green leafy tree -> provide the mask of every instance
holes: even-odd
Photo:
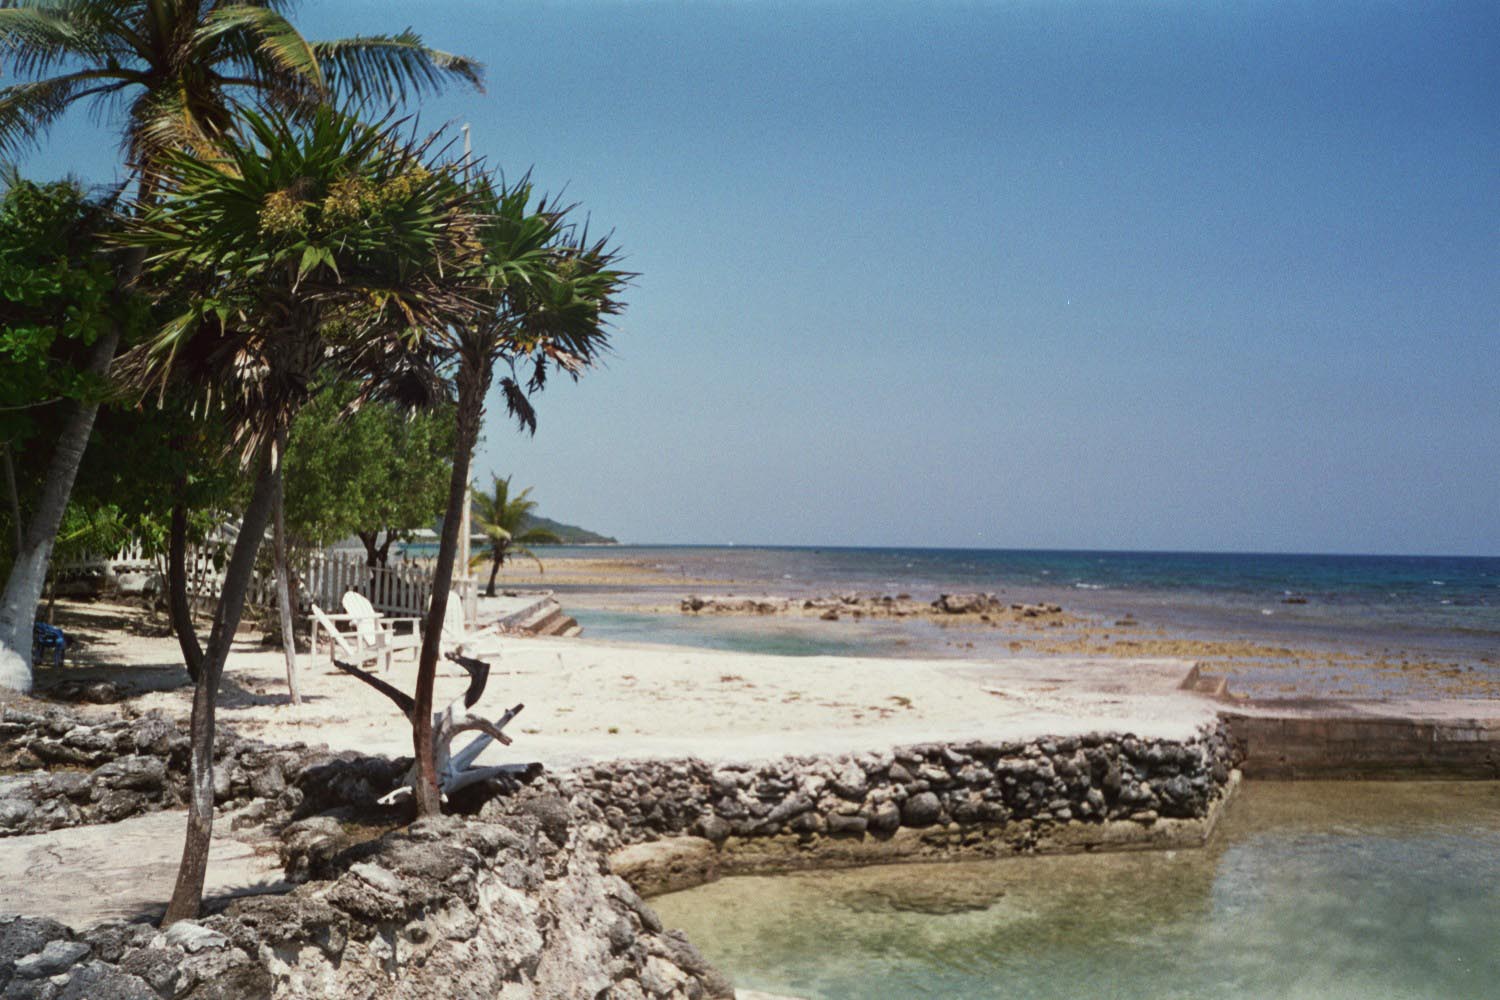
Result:
[[[497,575],[507,558],[523,555],[535,560],[539,570],[543,568],[541,560],[527,546],[533,544],[557,544],[561,539],[551,531],[529,525],[532,513],[539,504],[529,498],[530,486],[513,497],[509,495],[511,478],[494,476],[491,492],[474,491],[474,522],[486,536],[489,550],[473,557],[470,568],[478,568],[488,561],[493,561],[485,596],[495,596]]]
[[[69,108],[87,100],[108,117],[124,111],[120,124],[127,164],[138,173],[138,205],[150,205],[162,181],[159,159],[166,152],[192,151],[206,156],[245,108],[264,106],[305,113],[332,98],[389,104],[457,80],[478,86],[481,68],[471,60],[428,48],[410,31],[325,42],[308,42],[284,16],[290,0],[0,0],[0,67],[25,79],[0,89],[0,155],[12,154],[36,143]],[[0,686],[28,692],[31,686],[30,627],[53,545],[97,412],[97,400],[80,399],[69,409],[46,467],[45,481],[0,596]],[[93,340],[85,371],[99,377],[108,371],[120,342],[121,328],[111,325]],[[131,287],[139,275],[140,254],[129,254],[122,263],[121,287]]]
[[[456,560],[461,519],[467,499],[472,452],[483,420],[486,396],[501,366],[500,388],[509,414],[534,433],[537,418],[529,396],[542,388],[554,367],[576,378],[607,346],[609,318],[623,308],[620,295],[630,276],[617,268],[618,251],[569,221],[569,209],[542,199],[535,204],[529,177],[510,185],[481,178],[475,184],[479,223],[476,235],[483,256],[478,265],[480,311],[470,321],[430,330],[432,341],[454,378],[457,405],[454,460],[434,573],[433,593],[419,664],[412,715],[415,764],[414,797],[419,815],[437,815],[441,808],[433,756],[431,722],[433,691],[447,600]]]
[[[365,545],[369,566],[386,566],[392,544],[431,524],[443,508],[452,459],[453,411],[447,402],[415,414],[388,402],[374,401],[349,412],[359,388],[346,381],[326,388],[301,412],[291,428],[285,471],[286,515],[290,537],[301,546],[320,547],[356,534]]]
[[[133,223],[126,242],[145,250],[148,273],[167,296],[188,306],[122,359],[122,373],[146,392],[175,381],[204,405],[222,408],[255,485],[245,506],[195,687],[191,728],[192,749],[188,836],[167,923],[196,915],[200,906],[213,820],[214,713],[219,683],[280,480],[289,426],[320,379],[340,376],[358,381],[362,399],[385,392],[409,401],[439,398],[432,371],[423,355],[423,332],[469,321],[475,287],[462,283],[475,271],[474,226],[465,191],[448,170],[424,163],[425,148],[413,148],[392,131],[363,124],[325,108],[301,123],[275,114],[244,113],[244,124],[220,139],[220,157],[209,162],[187,153],[167,152],[160,159],[166,194]]]
[[[5,466],[6,498],[0,564],[8,570],[26,553],[28,519],[23,511],[58,503],[40,474],[59,442],[57,427],[72,406],[93,405],[107,395],[107,383],[88,367],[91,348],[115,326],[144,328],[146,316],[143,300],[123,293],[107,260],[97,253],[98,242],[113,226],[110,198],[92,198],[74,181],[39,183],[9,173],[0,202],[0,422],[0,463]]]
[[[120,325],[137,338],[150,322],[145,296],[124,294],[99,243],[119,227],[109,197],[92,197],[76,182],[36,183],[11,174],[0,202],[0,298],[5,304],[0,340],[0,460],[6,474],[6,503],[0,513],[0,570],[8,570],[28,521],[22,509],[33,507],[47,483],[43,474],[57,441],[57,426],[71,401],[102,402],[91,433],[95,445],[84,455],[56,536],[51,561],[66,560],[88,553],[110,551],[129,541],[141,542],[148,555],[165,549],[173,504],[182,493],[206,511],[229,509],[238,474],[219,460],[222,447],[213,422],[191,414],[183,404],[141,408],[121,399],[104,380],[86,370],[89,348],[114,325]],[[188,533],[200,536],[209,528],[205,513],[184,523]]]

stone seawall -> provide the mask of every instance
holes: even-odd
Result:
[[[730,872],[1028,852],[1189,845],[1203,842],[1236,780],[1229,733],[1219,724],[1184,742],[1099,734],[1056,740],[925,743],[884,751],[737,764],[684,759],[611,762],[557,774],[535,769],[518,780],[466,790],[450,805],[466,814],[403,826],[404,817],[371,804],[398,781],[408,762],[302,746],[276,747],[225,735],[216,769],[218,799],[278,847],[289,879],[302,883],[288,893],[237,900],[199,921],[181,923],[163,933],[146,923],[109,923],[79,932],[44,919],[0,918],[0,998],[7,1000],[191,1000],[352,996],[422,999],[453,996],[664,998],[695,1000],[733,995],[728,983],[679,935],[664,929],[641,895],[677,888]],[[0,788],[0,834],[43,831],[175,806],[182,797],[187,746],[182,726],[156,716],[99,721],[52,709],[4,713],[0,744],[12,774]]]
[[[1185,742],[1105,735],[1027,742],[928,743],[881,752],[822,757],[791,757],[759,764],[716,764],[694,759],[611,762],[541,779],[563,793],[584,797],[597,807],[624,847],[612,857],[623,873],[648,894],[684,886],[724,873],[1044,852],[1198,844],[1210,834],[1217,807],[1229,791],[1235,762],[1226,727],[1216,725]]]

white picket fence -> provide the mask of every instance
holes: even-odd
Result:
[[[351,590],[365,595],[380,614],[402,617],[419,617],[426,614],[433,584],[429,567],[409,561],[385,567],[368,567],[364,553],[353,550],[330,550],[294,559],[292,569],[298,580],[300,612],[308,613],[312,602],[327,611],[339,611],[344,593]],[[231,546],[228,541],[214,541],[189,548],[186,562],[188,594],[193,605],[201,610],[214,606],[219,598]],[[92,555],[58,564],[58,578],[102,571],[113,574],[156,571],[165,576],[165,557],[147,558],[137,544],[112,555]],[[277,599],[275,573],[258,567],[247,590],[246,605],[266,609],[274,609]],[[466,621],[476,620],[478,589],[473,579],[457,578],[453,586],[463,600]]]

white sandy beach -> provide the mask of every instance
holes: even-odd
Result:
[[[1183,738],[1214,718],[1214,702],[1178,689],[1192,662],[1178,659],[1018,658],[995,662],[780,656],[572,639],[505,637],[478,646],[475,655],[492,660],[493,672],[481,707],[496,715],[518,702],[527,706],[508,729],[516,744],[490,750],[485,760],[535,760],[557,769],[590,760],[679,755],[754,760],[793,754],[877,749],[924,740],[975,738],[1021,739],[1105,730],[1151,737]],[[251,639],[239,640],[227,666],[217,717],[242,734],[277,742],[300,741],[392,755],[410,754],[410,729],[387,698],[331,666],[325,649],[298,658],[302,705],[289,703],[283,656]],[[129,701],[137,711],[157,709],[185,719],[192,697],[174,640],[112,632],[100,635],[86,655],[113,666],[95,669],[65,668],[69,677],[105,676],[145,691]],[[440,667],[436,703],[440,706],[465,691],[468,676],[446,661]],[[415,686],[414,656],[400,653],[386,679],[407,692]]]

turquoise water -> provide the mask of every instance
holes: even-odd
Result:
[[[1359,654],[1394,664],[1407,659],[1443,665],[1447,675],[1349,668],[1348,677],[1327,677],[1328,692],[1314,685],[1302,693],[1421,694],[1434,676],[1451,692],[1487,692],[1500,676],[1500,558],[961,550],[645,546],[554,548],[548,560],[606,559],[647,567],[655,573],[632,585],[558,585],[563,601],[592,637],[670,643],[757,653],[989,658],[1008,655],[1008,636],[959,635],[915,621],[884,627],[868,620],[807,625],[782,618],[727,623],[709,616],[643,613],[700,592],[711,595],[796,597],[848,593],[907,595],[925,602],[944,592],[992,591],[1011,601],[1052,601],[1105,625],[1128,616],[1178,637],[1216,641],[1237,640],[1290,649]],[[1252,677],[1253,664],[1242,664],[1236,674],[1237,690],[1270,695],[1283,692],[1288,682],[1279,662]]]
[[[926,657],[960,654],[960,649],[938,627],[927,622],[855,621],[825,622],[784,617],[748,618],[683,615],[675,612],[661,614],[569,607],[589,638],[674,645],[783,656],[841,656]]]
[[[741,987],[815,1000],[893,1000],[909,998],[1328,998],[1500,998],[1500,786],[1493,783],[1334,784],[1247,785],[1211,845],[1202,850],[1041,858],[731,879],[653,901],[666,923],[680,928]]]

